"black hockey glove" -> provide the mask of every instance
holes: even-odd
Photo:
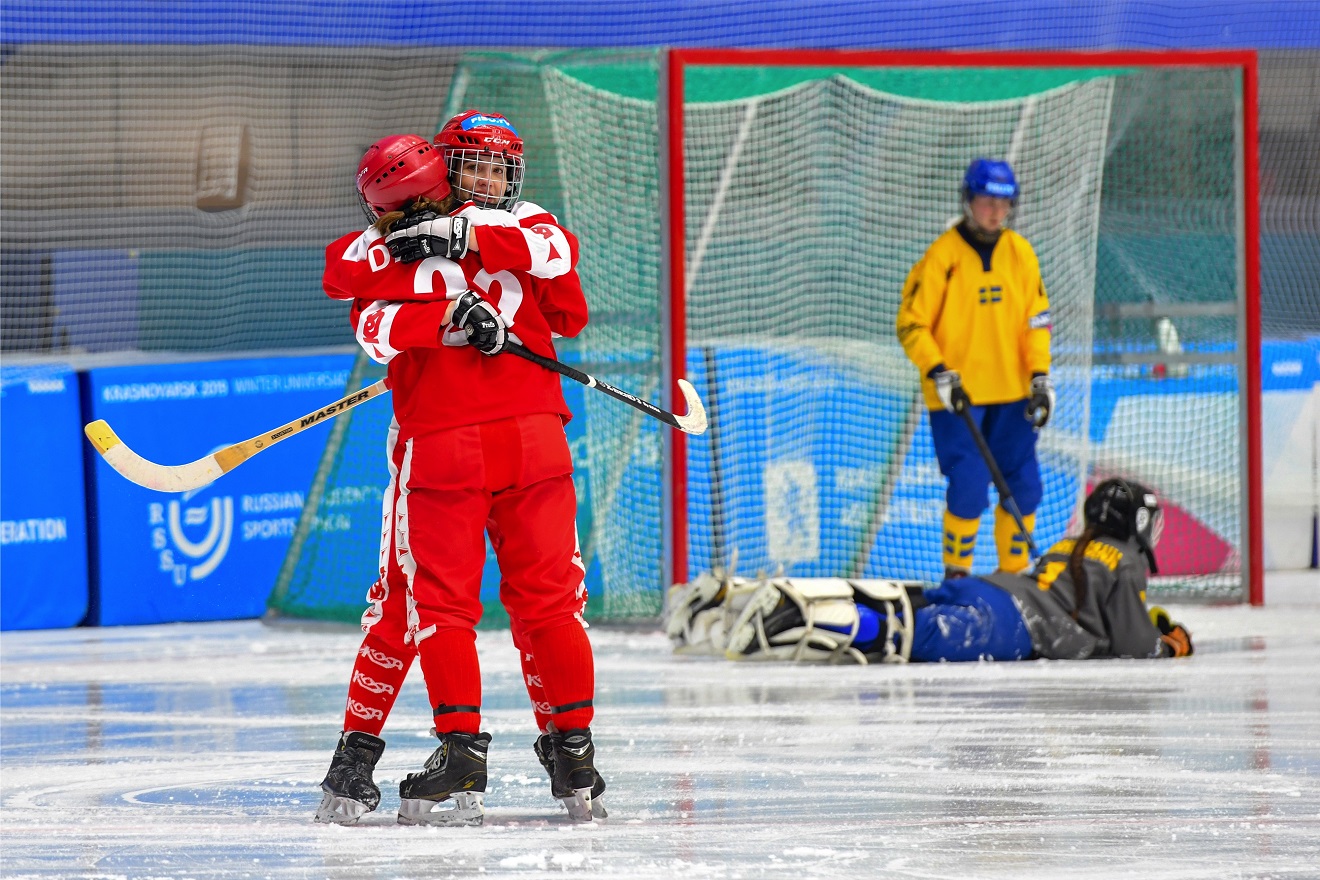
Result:
[[[1034,428],[1039,429],[1044,427],[1049,421],[1055,406],[1055,391],[1050,375],[1043,373],[1035,373],[1032,378],[1030,398],[1027,405],[1025,415],[1028,420],[1032,422]]]
[[[474,292],[468,291],[461,295],[456,302],[452,317],[452,323],[465,331],[469,344],[484,354],[493,355],[500,353],[507,343],[507,328],[502,317],[495,311],[493,307]]]
[[[962,387],[960,375],[955,371],[947,369],[941,364],[930,371],[927,375],[934,380],[936,392],[945,410],[954,413],[959,413],[972,405],[970,398]]]
[[[434,256],[458,259],[466,254],[468,247],[468,235],[469,221],[461,217],[440,216],[433,211],[427,210],[401,219],[384,240],[393,258],[403,263],[410,263]]]

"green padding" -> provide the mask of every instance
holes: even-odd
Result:
[[[563,73],[587,85],[625,97],[654,103],[658,98],[658,76],[656,67],[626,63],[605,65],[565,65],[556,67]]]
[[[900,68],[692,66],[685,72],[685,94],[689,102],[713,102],[735,100],[779,91],[810,81],[841,74],[859,83],[885,93],[920,99],[953,102],[980,102],[1017,98],[1046,91],[1070,83],[1126,73],[1126,69],[1110,68]],[[625,62],[616,64],[589,64],[549,65],[584,84],[625,97],[651,102],[658,100],[657,70],[646,65]]]
[[[1123,68],[897,68],[692,66],[685,73],[685,100],[691,103],[731,101],[781,91],[807,82],[839,75],[881,92],[910,98],[949,102],[983,102],[1018,98],[1047,91],[1071,83],[1127,73]]]

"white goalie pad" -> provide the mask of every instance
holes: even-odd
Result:
[[[664,618],[666,632],[674,645],[675,653],[720,656],[724,654],[730,626],[760,584],[743,578],[705,572],[689,583],[672,585],[666,595]]]
[[[884,618],[883,651],[878,658],[883,662],[905,662],[910,655],[912,635],[912,610],[905,585],[894,581],[853,581],[825,578],[775,578],[762,583],[735,619],[730,629],[724,656],[737,660],[786,660],[798,662],[853,663],[866,664],[872,658],[854,646],[862,624],[857,599]]]
[[[741,660],[782,660],[836,663],[905,662],[910,658],[913,635],[913,611],[908,590],[924,586],[918,582],[874,579],[850,580],[835,578],[760,578],[753,580],[707,571],[689,583],[673,585],[666,594],[664,625],[676,653],[721,656]],[[884,637],[864,653],[854,645],[863,623],[859,604],[881,616]]]
[[[914,613],[909,594],[909,589],[920,589],[924,585],[919,582],[872,579],[854,579],[849,582],[854,589],[854,599],[885,615],[887,637],[882,662],[891,663],[904,663],[910,660],[914,629]]]
[[[799,579],[775,578],[763,583],[750,599],[731,627],[725,657],[738,660],[775,660],[867,663],[865,656],[851,646],[860,628],[860,615],[852,599],[853,591],[846,581],[839,579]]]

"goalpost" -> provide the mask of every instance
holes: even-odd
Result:
[[[704,442],[668,436],[671,580],[735,563],[742,572],[782,568],[791,575],[939,579],[943,482],[934,461],[916,374],[894,336],[894,317],[905,272],[959,210],[957,188],[967,162],[979,155],[1009,159],[1024,190],[1013,223],[1036,247],[1052,305],[1058,412],[1039,440],[1046,496],[1037,514],[1037,543],[1047,546],[1073,527],[1087,486],[1111,474],[1141,480],[1158,490],[1169,512],[1155,591],[1261,602],[1259,289],[1255,59],[1253,52],[868,52],[678,49],[667,53],[664,149],[668,218],[666,375],[690,379],[706,399],[712,426]],[[995,567],[988,511],[978,543],[976,571]]]

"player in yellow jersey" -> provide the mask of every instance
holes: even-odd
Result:
[[[1025,238],[1006,226],[1020,192],[1008,162],[978,158],[968,166],[962,185],[963,219],[936,239],[906,277],[896,323],[898,338],[920,372],[939,469],[948,481],[943,528],[943,556],[946,579],[970,573],[979,520],[989,501],[990,472],[958,410],[965,405],[981,430],[1030,531],[1043,492],[1035,450],[1037,431],[1049,421],[1056,399],[1050,374],[1050,306],[1035,252]],[[1029,564],[1026,540],[1009,513],[997,504],[994,518],[999,570],[1022,572]]]

